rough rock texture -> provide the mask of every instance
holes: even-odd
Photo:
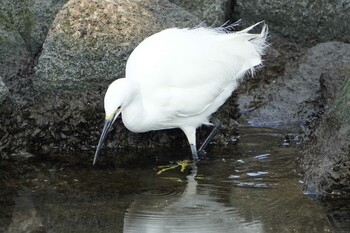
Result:
[[[27,51],[32,54],[37,53],[40,49],[41,46],[44,41],[51,22],[57,12],[66,1],[67,0],[50,0],[46,1],[40,0],[26,0],[22,1],[18,0],[2,0],[0,8],[0,30],[4,32],[0,37],[5,46],[1,48],[0,52],[17,52],[25,47]],[[11,47],[7,49],[6,45]]]
[[[305,123],[309,117],[317,115],[323,108],[328,99],[330,99],[342,82],[346,73],[344,70],[348,67],[350,56],[350,45],[339,42],[329,42],[319,44],[307,51],[305,55],[299,60],[297,66],[293,67],[287,65],[287,68],[283,77],[271,83],[253,98],[249,98],[244,95],[239,96],[239,102],[243,107],[252,106],[252,102],[260,101],[257,109],[248,113],[246,117],[251,123],[261,125],[274,125],[290,123],[299,125]]]
[[[335,194],[350,193],[350,106],[350,66],[343,67],[347,73],[347,78],[340,91],[336,96],[334,101],[329,104],[321,121],[317,129],[304,145],[301,162],[302,169],[304,170],[304,177],[306,190],[310,193],[333,193]],[[334,79],[339,78],[340,80],[344,78],[328,73]]]
[[[2,76],[8,90],[8,98],[5,99],[0,108],[0,145],[1,157],[6,157],[8,151],[18,151],[15,153],[21,153],[26,150],[26,145],[32,133],[31,129],[35,126],[30,126],[28,117],[29,107],[32,101],[31,88],[31,78],[36,57],[41,50],[47,32],[57,12],[66,0],[47,0],[3,0],[0,5],[0,76]],[[30,154],[26,153],[26,156]]]
[[[3,81],[3,80],[0,76],[0,107],[1,105],[5,100],[7,97],[9,92],[8,89]]]
[[[308,43],[314,40],[321,42],[324,42],[330,40],[340,40],[345,42],[349,42],[350,26],[348,22],[350,15],[350,0],[319,0],[321,1],[307,0],[294,1],[286,0],[237,0],[236,3],[234,17],[238,19],[241,18],[247,25],[260,20],[266,20],[269,25],[272,32],[275,33],[279,33],[284,36]]]
[[[145,38],[168,27],[191,27],[196,25],[200,22],[188,12],[177,6],[165,0],[127,1],[120,0],[108,1],[86,0],[70,0],[57,15],[52,27],[46,39],[33,80],[35,89],[40,91],[73,89],[81,91],[91,88],[96,90],[96,86],[100,84],[106,87],[106,79],[109,82],[123,75],[127,58],[136,45]]]
[[[213,24],[218,26],[221,25],[231,18],[231,15],[234,3],[230,0],[214,0],[216,1],[208,0],[170,0],[170,2],[174,3],[184,8],[192,13],[200,19],[204,21],[209,25]]]
[[[2,76],[10,92],[11,100],[22,106],[25,105],[28,99],[28,91],[31,86],[31,76],[36,57],[41,50],[41,47],[44,41],[49,28],[57,12],[66,1],[64,0],[2,0],[0,6],[0,76]]]

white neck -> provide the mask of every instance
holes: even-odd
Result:
[[[125,126],[129,130],[133,132],[143,132],[148,130],[143,130],[144,122],[146,121],[147,117],[141,95],[136,84],[127,79],[124,80],[129,83],[129,95],[124,104],[122,112],[122,119]]]

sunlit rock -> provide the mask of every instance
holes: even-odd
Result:
[[[120,0],[103,1],[85,0],[70,0],[57,15],[43,47],[43,51],[39,59],[37,69],[33,79],[35,89],[41,91],[57,89],[93,89],[100,85],[106,86],[111,81],[123,75],[127,58],[134,48],[145,38],[166,28],[173,27],[192,27],[198,24],[199,20],[183,9],[165,0],[128,1]]]

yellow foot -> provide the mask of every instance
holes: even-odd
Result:
[[[160,168],[161,170],[157,172],[157,176],[158,175],[168,170],[171,170],[176,168],[180,166],[180,171],[183,172],[184,172],[185,168],[191,164],[192,163],[188,160],[179,160],[181,161],[177,161],[176,164],[170,165],[158,166],[159,170]]]

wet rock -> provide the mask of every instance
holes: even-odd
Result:
[[[334,100],[330,101],[325,109],[325,113],[313,134],[309,136],[303,148],[301,160],[301,167],[304,171],[305,188],[308,193],[325,194],[337,194],[350,193],[350,117],[350,68],[348,65],[343,67],[346,71],[346,80],[340,90],[336,95]],[[342,80],[344,77],[336,75],[331,78]]]
[[[3,81],[3,80],[0,76],[0,107],[1,105],[5,100],[7,97],[9,93],[8,89]]]
[[[221,25],[230,19],[231,14],[233,6],[233,2],[230,0],[217,0],[213,1],[209,0],[170,0],[170,2],[174,3],[180,6],[189,11],[195,15],[201,20],[209,25],[213,24],[217,25]]]
[[[33,79],[33,83],[36,90],[42,92],[61,89],[80,90],[94,89],[100,85],[104,86],[108,83],[123,75],[127,58],[134,48],[145,38],[168,27],[191,27],[198,24],[199,20],[183,9],[165,0],[157,1],[152,0],[142,1],[124,1],[120,0],[108,1],[76,0],[70,0],[58,14],[43,46],[43,51],[39,59],[37,68]]]
[[[320,42],[323,42],[331,40],[340,40],[345,42],[349,42],[350,26],[347,22],[347,20],[350,16],[350,1],[346,0],[323,0],[319,1],[307,0],[296,1],[282,0],[269,0],[265,1],[259,0],[237,0],[236,3],[234,17],[239,19],[242,18],[247,25],[260,20],[266,20],[270,27],[271,32],[280,34],[309,44],[313,40]]]
[[[307,51],[305,55],[301,57],[296,66],[287,66],[285,73],[283,77],[272,82],[259,93],[260,98],[256,96],[248,95],[241,95],[239,101],[242,106],[254,106],[253,101],[260,101],[257,109],[251,111],[245,116],[252,124],[269,125],[284,124],[288,123],[298,125],[305,124],[309,117],[319,114],[328,100],[335,92],[340,85],[347,74],[346,70],[348,66],[350,57],[350,45],[339,42],[329,42],[319,44]]]

